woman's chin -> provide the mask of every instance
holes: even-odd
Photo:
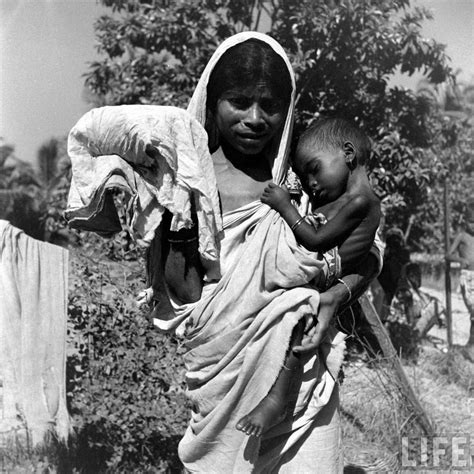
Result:
[[[234,147],[243,154],[252,156],[261,154],[265,147],[265,143],[258,142],[254,140],[240,140],[238,144]]]

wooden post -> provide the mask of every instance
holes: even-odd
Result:
[[[395,349],[386,330],[381,321],[378,314],[369,298],[364,294],[359,299],[362,310],[370,326],[373,333],[377,339],[384,355],[387,361],[391,363],[396,377],[398,378],[400,389],[408,403],[410,403],[420,426],[427,436],[433,436],[435,432],[431,421],[424,409],[422,407],[408,379]]]
[[[445,261],[445,284],[446,306],[447,341],[449,351],[452,347],[452,316],[451,293],[451,286],[450,263],[446,258]],[[445,255],[449,252],[450,246],[450,217],[449,194],[449,184],[448,179],[446,176],[444,186],[444,245]]]

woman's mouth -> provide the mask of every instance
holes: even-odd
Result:
[[[266,136],[263,134],[238,134],[238,137],[242,140],[250,142],[254,142],[261,141]]]

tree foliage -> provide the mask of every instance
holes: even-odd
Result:
[[[42,199],[43,193],[41,182],[31,165],[17,158],[15,155],[13,146],[5,143],[0,143],[0,219],[4,219],[10,221],[12,225],[16,226],[32,237],[39,239],[43,239],[43,232],[44,228],[41,222],[41,217],[43,213]]]
[[[427,187],[427,199],[420,208],[419,215],[424,222],[424,226],[416,229],[413,238],[418,244],[418,249],[433,248],[441,251],[443,247],[438,244],[442,241],[444,229],[443,215],[445,211],[445,192],[447,192],[448,204],[448,211],[452,230],[456,230],[466,222],[467,204],[472,197],[474,165],[474,157],[472,153],[474,146],[474,101],[472,92],[474,88],[473,83],[463,83],[459,82],[443,83],[437,86],[423,80],[418,86],[417,93],[427,98],[432,106],[438,113],[434,115],[431,121],[435,138],[430,148],[425,151],[425,161],[432,166],[432,177]]]
[[[253,11],[253,2],[239,0],[234,2],[208,0],[196,2],[172,1],[141,2],[104,0],[103,4],[110,7],[115,14],[111,16],[105,15],[99,18],[95,26],[97,37],[97,49],[106,58],[91,64],[91,71],[87,76],[87,84],[98,97],[101,103],[113,104],[136,103],[155,103],[173,105],[183,105],[187,102],[205,64],[214,50],[221,41],[235,32],[237,28],[243,29],[251,24],[251,18]]]

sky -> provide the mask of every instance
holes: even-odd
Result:
[[[94,45],[93,23],[105,10],[94,0],[0,0],[0,136],[6,142],[15,146],[15,153],[18,158],[31,162],[35,161],[38,148],[51,137],[64,136],[90,107],[82,99],[84,79],[83,74],[88,70],[87,63],[98,58]]]
[[[35,164],[38,148],[51,138],[65,136],[75,123],[91,107],[83,100],[84,76],[88,69],[88,63],[98,58],[94,44],[93,22],[102,14],[109,12],[95,0],[0,0],[0,135],[6,143],[14,145],[16,157]],[[423,34],[447,45],[447,52],[451,59],[453,68],[462,70],[461,79],[467,80],[474,77],[474,0],[417,0],[411,3],[425,6],[432,9],[435,19],[424,26]],[[412,88],[420,78],[402,78],[398,75],[395,81]]]

